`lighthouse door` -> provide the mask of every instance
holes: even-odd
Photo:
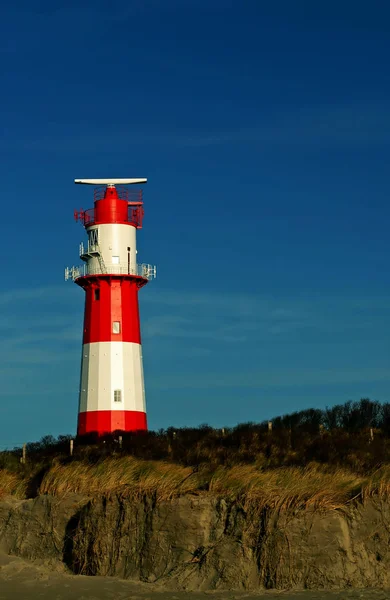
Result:
[[[130,259],[130,251],[131,253],[130,247],[127,247],[127,252],[128,250],[127,254],[128,260],[128,274],[132,273],[131,272]]]

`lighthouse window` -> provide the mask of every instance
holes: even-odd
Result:
[[[120,334],[121,329],[121,325],[119,321],[114,321],[112,330],[113,334]]]
[[[122,390],[114,390],[114,402],[122,402]]]
[[[100,300],[100,289],[95,289],[94,292],[94,299],[95,301]]]
[[[96,246],[98,243],[98,229],[92,229],[94,230],[90,230],[88,236],[89,234],[89,242],[90,246]]]

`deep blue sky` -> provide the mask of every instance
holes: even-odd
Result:
[[[75,431],[84,296],[75,284],[63,282],[63,267],[78,263],[78,245],[85,231],[73,221],[73,209],[92,206],[92,189],[73,185],[74,177],[149,177],[144,190],[146,223],[138,238],[140,260],[158,265],[158,279],[140,292],[148,412],[151,429],[207,423],[220,426],[259,420],[311,406],[320,407],[366,396],[383,401],[390,401],[389,169],[390,159],[390,4],[384,1],[240,0],[160,0],[33,2],[7,0],[1,21],[1,224],[3,248],[0,329],[1,341],[0,446]]]

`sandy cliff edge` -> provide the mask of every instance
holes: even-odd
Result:
[[[165,590],[238,590],[257,591],[267,589],[337,589],[390,587],[390,504],[382,500],[371,499],[364,504],[352,502],[342,509],[321,511],[308,509],[291,511],[263,508],[259,513],[255,507],[244,510],[240,503],[205,493],[179,497],[159,502],[149,496],[136,500],[115,494],[110,497],[89,498],[73,494],[59,499],[45,494],[25,501],[7,497],[0,502],[0,549],[6,554],[40,562],[52,569],[74,574],[117,577],[146,583]]]

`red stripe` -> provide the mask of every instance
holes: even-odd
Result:
[[[138,411],[113,411],[105,410],[103,411],[91,411],[79,413],[78,420],[78,428],[77,433],[79,436],[95,432],[101,435],[119,430],[124,431],[136,431],[138,430],[147,431],[147,420],[146,413]]]
[[[77,282],[86,292],[85,304],[83,344],[109,341],[117,341],[141,343],[138,296],[139,282],[129,277],[98,276],[100,277],[80,277]],[[120,333],[113,333],[113,322],[120,322]]]

